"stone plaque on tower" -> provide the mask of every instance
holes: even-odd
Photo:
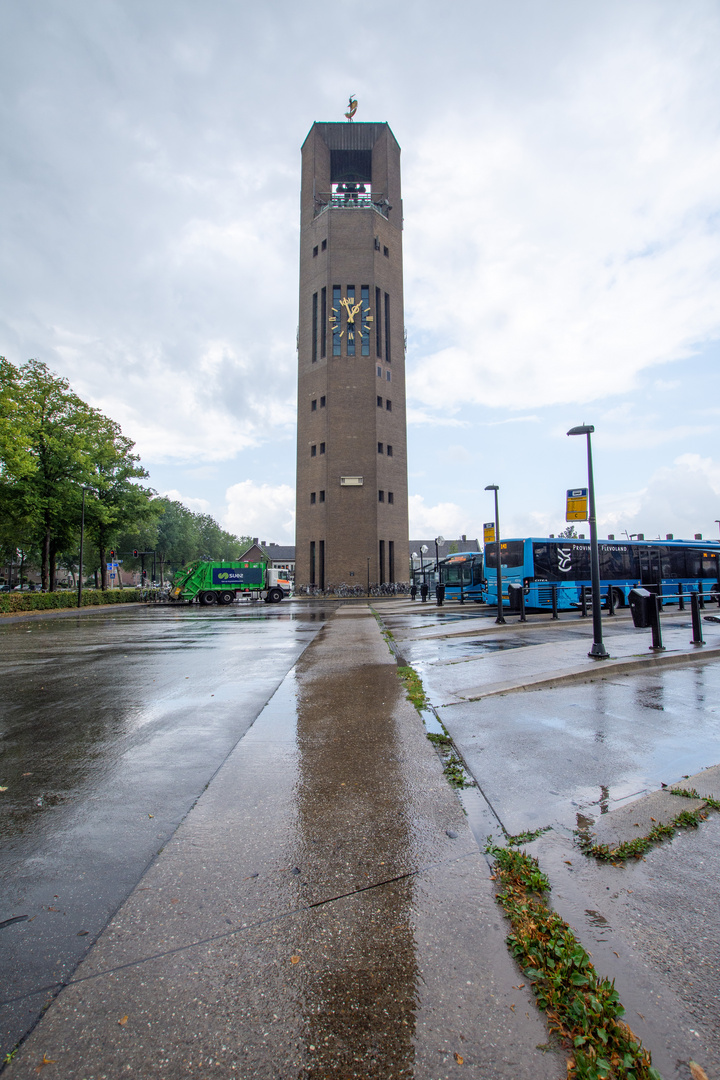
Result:
[[[362,585],[408,580],[408,519],[400,149],[387,123],[314,123],[302,147],[296,538],[296,585],[323,588],[344,583]]]

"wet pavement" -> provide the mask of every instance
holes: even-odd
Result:
[[[647,656],[648,632],[634,631],[625,615],[604,623],[613,662],[588,661],[593,624],[577,618],[496,627],[493,612],[472,607],[411,609],[408,600],[376,602],[393,649],[421,672],[435,709],[428,712],[428,728],[443,721],[476,784],[457,797],[395,675],[395,663],[365,605],[331,605],[321,631],[300,617],[293,636],[277,636],[285,670],[254,721],[245,726],[181,824],[171,823],[145,874],[79,966],[67,962],[64,988],[6,1069],[10,1077],[29,1078],[41,1071],[73,1080],[121,1077],[327,1077],[507,1080],[565,1075],[565,1054],[547,1048],[547,1029],[504,945],[507,928],[494,899],[484,840],[550,825],[550,829],[528,845],[552,881],[551,901],[578,934],[602,974],[615,979],[631,1027],[643,1040],[665,1080],[690,1080],[689,1058],[720,1078],[720,916],[716,896],[720,862],[720,813],[621,867],[598,863],[580,853],[575,830],[619,836],[650,821],[665,798],[654,792],[720,762],[719,627],[703,623],[708,646],[693,651],[682,613],[665,615],[668,666]],[[248,636],[275,647],[273,619],[258,630],[232,611],[224,628],[224,612],[191,613],[185,661],[199,651],[198,673],[216,670],[218,654],[253,655]],[[202,716],[212,679],[180,688],[166,712]],[[315,603],[283,605],[288,627],[294,610],[310,619]],[[146,817],[144,806],[126,819],[126,832]],[[31,930],[28,922],[10,924],[1,934]],[[48,926],[54,904],[51,897],[40,914]],[[718,770],[710,770],[707,784],[718,791]],[[216,637],[203,623],[207,617],[222,628]]]
[[[261,604],[214,611],[162,608],[84,612],[78,616],[0,622],[0,676],[2,680],[0,784],[3,814],[0,818],[0,860],[3,884],[0,911],[0,964],[3,972],[0,1023],[2,1055],[13,1047],[85,953],[175,829],[324,622],[324,609],[298,610]]]
[[[720,664],[716,654],[720,625],[702,622],[705,647],[692,647],[688,614],[669,611],[662,619],[669,666],[648,657],[649,631],[634,630],[627,616],[602,621],[608,649],[618,662],[592,661],[586,655],[592,639],[591,621],[571,616],[556,624],[509,621],[500,628],[481,614],[448,628],[437,610],[419,620],[398,606],[381,609],[383,622],[394,635],[394,648],[420,671],[429,698],[477,786],[466,789],[462,798],[479,844],[489,834],[502,844],[506,835],[552,827],[525,848],[538,857],[553,886],[552,903],[576,931],[601,972],[615,979],[631,1027],[643,1040],[665,1080],[690,1078],[688,1061],[695,1058],[711,1077],[720,1077],[720,923],[716,894],[720,863],[720,814],[714,813],[696,830],[685,830],[625,865],[605,865],[583,855],[576,841],[578,831],[601,842],[632,839],[668,816],[663,785],[676,786],[689,774],[700,793],[716,793],[720,758]],[[699,804],[676,797],[675,814]]]
[[[69,982],[7,1068],[11,1077],[31,1077],[46,1054],[63,1077],[184,1076],[419,1078],[437,1080],[462,1074],[484,1080],[554,1078],[564,1069],[564,1056],[544,1049],[548,1033],[504,948],[505,928],[493,897],[489,870],[414,708],[406,701],[392,657],[369,610],[340,608],[297,663]]]

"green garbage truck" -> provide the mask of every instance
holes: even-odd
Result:
[[[265,562],[240,561],[195,561],[175,574],[170,595],[171,601],[190,603],[197,602],[202,605],[221,604],[230,604],[239,596],[252,596],[270,603],[278,603],[291,592],[291,584],[286,572],[269,568]]]

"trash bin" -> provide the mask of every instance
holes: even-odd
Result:
[[[644,588],[636,588],[630,590],[628,598],[634,625],[637,628],[650,628],[653,624],[653,596],[649,590]]]
[[[446,587],[444,583],[438,583],[435,590],[436,596],[436,600],[437,606],[442,606],[444,601],[445,595],[445,589]]]
[[[523,585],[518,583],[508,583],[509,607],[510,611],[514,613],[519,613],[522,611]]]

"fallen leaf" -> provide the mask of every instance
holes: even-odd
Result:
[[[8,790],[8,787],[6,786],[0,786],[0,791],[4,791],[3,792]]]
[[[151,814],[148,814],[149,819],[150,818],[152,818],[155,816]]]
[[[461,1055],[456,1052],[455,1051],[454,1056],[454,1057],[457,1063],[461,1065],[464,1063],[464,1059]]]
[[[571,860],[564,860],[567,865],[572,865],[572,864]]]
[[[42,1060],[36,1068],[36,1072],[40,1072],[43,1066],[56,1063],[55,1059],[49,1059],[44,1052]]]
[[[171,899],[171,904],[175,904],[179,903],[179,899],[177,898]]]
[[[117,1021],[119,1026],[124,1026],[127,1024],[128,1020],[128,1015],[126,1015]]]
[[[516,1005],[514,1004],[512,1004],[508,1007],[513,1011],[514,1011],[516,1007]]]
[[[651,817],[651,821],[656,822],[656,819],[653,817]]]
[[[642,1014],[638,1012],[637,1011],[637,1015],[643,1020],[645,1020],[645,1016]]]
[[[294,956],[291,956],[291,962],[293,965],[299,963],[300,959],[300,957],[296,955],[292,955]]]
[[[524,987],[525,985],[525,983],[522,983],[512,987],[514,989],[519,989]]]
[[[29,776],[34,774],[31,772],[26,772],[21,775],[23,776]]]
[[[688,1063],[693,1080],[709,1080],[709,1079],[704,1069],[694,1061],[690,1060]]]

